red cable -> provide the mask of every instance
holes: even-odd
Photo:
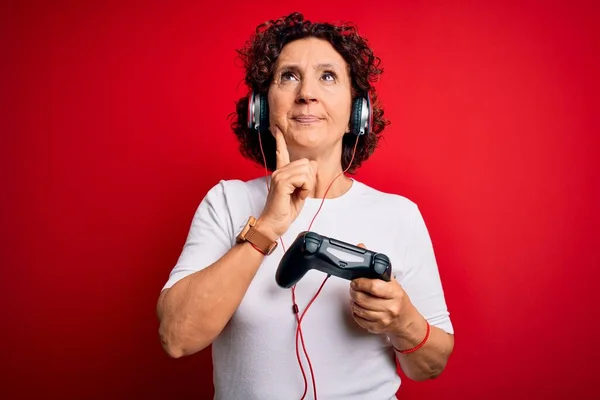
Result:
[[[308,355],[304,341],[301,327],[301,323],[306,313],[321,291],[330,275],[328,274],[322,283],[317,292],[310,301],[300,317],[297,321],[298,322],[296,334],[296,351],[298,356],[298,335],[299,333],[305,355],[309,364],[309,367],[311,371],[311,376],[313,384],[313,392],[315,400],[317,399],[316,386],[316,382],[313,371],[312,364]],[[306,388],[302,398],[304,399],[306,392]],[[296,316],[298,315],[296,312]]]
[[[305,356],[309,365],[313,387],[313,391],[314,399],[317,400],[316,382],[312,365],[305,345],[301,327],[301,323],[307,311],[319,295],[330,275],[328,274],[313,297],[309,302],[300,316],[298,316],[299,310],[296,302],[295,291],[295,285],[293,286],[291,291],[292,295],[293,311],[295,314],[297,322],[296,337],[296,353],[298,362],[303,376],[304,384],[304,391],[301,400],[303,400],[307,394],[308,384],[305,372],[303,367],[298,349],[298,338],[300,338]],[[358,142],[359,136],[357,136],[353,150],[352,156],[347,168],[338,174],[331,182],[323,196],[321,203],[310,224],[309,225],[308,230],[309,232],[325,201],[328,192],[337,178],[346,172],[352,164],[355,154]],[[266,176],[267,194],[270,189],[266,160],[262,145],[261,136],[259,132],[259,143],[265,168]],[[286,250],[281,236],[280,239],[281,244],[284,254]]]
[[[302,367],[298,351],[298,334],[300,337],[305,355],[310,368],[313,387],[313,392],[315,400],[317,399],[316,386],[312,364],[308,355],[304,341],[301,326],[301,322],[308,309],[316,299],[330,275],[327,275],[320,287],[303,312],[300,318],[298,318],[298,307],[295,300],[295,284],[292,288],[292,295],[293,309],[296,314],[297,321],[296,342],[296,349],[297,357],[299,361],[305,384],[305,389],[301,400],[305,398],[307,387],[307,383],[303,367]],[[324,203],[327,194],[336,179],[347,171],[352,164],[354,157],[358,141],[358,136],[357,136],[351,160],[346,169],[336,176],[329,185],[324,195],[320,205],[311,222],[308,229],[309,232]],[[283,250],[285,253],[285,247],[281,240]]]

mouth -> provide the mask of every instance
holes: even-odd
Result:
[[[297,122],[305,124],[312,123],[320,122],[322,119],[314,115],[297,115],[292,118],[292,119]]]

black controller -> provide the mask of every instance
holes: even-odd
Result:
[[[360,278],[382,279],[389,282],[391,278],[391,262],[385,254],[379,253],[331,238],[323,236],[311,231],[307,231],[300,234],[283,256],[276,272],[276,281],[279,286],[285,288],[292,288],[309,270],[314,269],[335,276],[349,280]],[[336,252],[343,252],[353,258],[360,258],[359,262],[341,259],[336,256]]]

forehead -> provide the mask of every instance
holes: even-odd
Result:
[[[343,58],[328,41],[322,39],[312,38],[307,38],[299,39],[289,43],[284,46],[277,61],[277,67],[286,64],[294,64],[298,66],[314,66],[320,64],[331,64],[335,67],[342,69],[346,69],[346,63]]]

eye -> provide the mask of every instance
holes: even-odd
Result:
[[[297,79],[295,75],[290,71],[282,71],[280,75],[280,79],[283,81],[293,80]]]
[[[330,71],[327,71],[323,73],[322,78],[326,81],[330,82],[334,82],[336,81],[336,77],[335,73]]]

